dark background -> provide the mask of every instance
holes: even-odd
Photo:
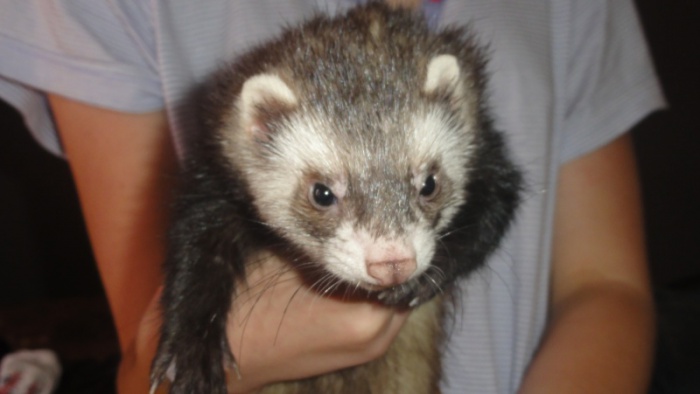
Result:
[[[0,355],[4,349],[48,346],[57,350],[67,368],[61,392],[79,392],[90,384],[94,384],[83,392],[95,392],[94,380],[112,377],[117,347],[101,285],[92,257],[67,163],[42,150],[23,127],[21,118],[10,108],[0,101]],[[693,0],[638,0],[637,2],[660,79],[670,106],[669,110],[652,115],[633,130],[643,185],[649,257],[658,299],[660,332],[659,353],[655,389],[660,392],[685,393],[700,392],[700,274],[700,184],[697,172],[700,168],[700,3]]]

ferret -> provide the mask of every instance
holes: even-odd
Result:
[[[213,75],[203,90],[201,129],[188,145],[181,191],[176,201],[169,235],[162,300],[163,324],[158,351],[151,370],[152,387],[158,387],[173,364],[175,371],[170,393],[226,393],[227,370],[236,364],[225,335],[226,320],[236,290],[261,254],[273,254],[292,267],[313,267],[311,275],[333,276],[333,283],[366,293],[367,301],[414,310],[385,357],[367,364],[316,377],[270,385],[261,393],[438,393],[441,374],[442,323],[452,282],[478,269],[498,246],[517,210],[522,186],[522,174],[509,156],[503,136],[493,128],[485,103],[485,59],[472,36],[462,27],[433,32],[420,15],[374,2],[356,7],[337,17],[316,16],[246,53]]]

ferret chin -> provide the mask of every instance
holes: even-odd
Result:
[[[261,390],[267,393],[438,393],[441,374],[440,351],[444,305],[452,283],[483,265],[505,234],[520,202],[521,175],[508,156],[502,134],[493,129],[484,103],[484,58],[465,29],[431,32],[419,15],[372,2],[334,18],[318,16],[249,51],[218,72],[200,90],[201,128],[189,143],[180,194],[174,206],[165,271],[166,279],[162,298],[163,322],[160,342],[151,377],[155,389],[173,364],[176,370],[170,393],[226,393],[226,366],[236,365],[225,336],[226,316],[245,273],[259,262],[258,256],[274,253],[309,279],[310,287],[324,294],[340,287],[369,292],[369,299],[397,308],[416,308],[386,356],[375,362],[304,380],[274,384]]]

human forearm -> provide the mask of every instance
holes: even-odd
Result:
[[[159,318],[155,294],[162,281],[161,275],[168,200],[176,169],[176,162],[164,113],[128,114],[98,108],[57,96],[50,96],[49,100],[59,129],[65,152],[73,173],[97,264],[110,305],[122,352],[122,359],[118,379],[119,393],[139,393],[148,391],[148,375],[157,340]]]
[[[604,393],[608,387],[614,393],[642,392],[647,384],[654,332],[653,305],[646,264],[641,209],[635,164],[630,135],[625,135],[602,148],[563,166],[558,187],[552,260],[551,314],[547,332],[524,380],[522,392],[589,392]]]
[[[549,329],[521,387],[521,393],[644,393],[648,383],[653,351],[654,324],[653,304],[649,296],[614,283],[582,289],[567,300],[552,317]]]

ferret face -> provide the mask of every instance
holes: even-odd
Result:
[[[260,74],[245,80],[228,127],[222,132],[227,158],[244,176],[260,218],[266,225],[305,252],[315,266],[320,266],[335,277],[356,286],[376,290],[401,284],[424,273],[431,264],[441,234],[468,197],[465,192],[473,148],[475,121],[463,90],[464,82],[456,59],[450,55],[439,55],[430,60],[423,75],[424,83],[390,108],[378,108],[381,102],[360,107],[345,102],[339,107],[351,109],[342,114],[312,100],[286,76],[270,73]]]

